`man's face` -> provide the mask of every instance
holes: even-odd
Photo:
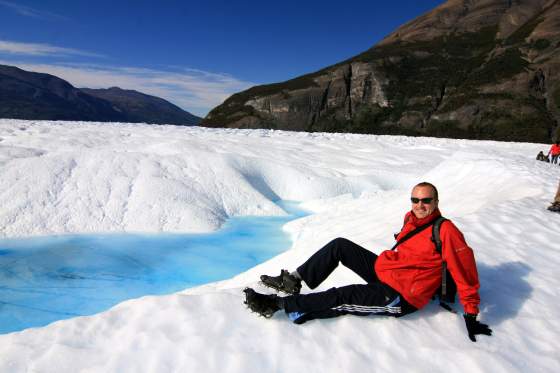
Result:
[[[419,199],[418,203],[412,202],[412,210],[414,214],[417,218],[421,219],[430,215],[438,206],[438,201],[434,197],[434,192],[432,188],[428,186],[417,186],[412,190],[411,197],[413,199]],[[431,198],[432,200],[427,204],[421,200],[426,198]]]

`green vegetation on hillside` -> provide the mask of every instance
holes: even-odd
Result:
[[[406,110],[418,110],[427,114],[438,109],[447,92],[460,92],[460,88],[476,69],[483,65],[487,56],[493,49],[496,43],[495,38],[497,27],[489,27],[473,33],[454,34],[427,41],[411,43],[396,43],[371,49],[356,57],[352,60],[364,62],[376,62],[389,78],[389,83],[386,89],[386,93],[393,109],[391,119],[396,122]],[[420,101],[416,100],[413,108],[410,104],[410,99],[419,97],[428,98]]]
[[[498,26],[487,27],[475,32],[453,33],[427,41],[413,42],[397,42],[372,48],[354,57],[319,71],[281,83],[255,87],[232,96],[222,105],[211,112],[204,125],[226,125],[245,115],[254,117],[260,124],[260,128],[287,128],[276,119],[245,104],[250,100],[259,97],[277,95],[289,100],[293,90],[318,87],[315,79],[353,63],[369,63],[386,81],[383,92],[389,103],[388,107],[355,103],[348,99],[339,101],[345,103],[316,113],[310,106],[294,106],[295,102],[289,102],[295,113],[309,110],[311,121],[295,127],[311,131],[321,131],[413,135],[495,140],[548,142],[556,123],[548,110],[541,92],[530,92],[529,85],[526,92],[506,90],[520,78],[533,73],[525,53],[551,49],[551,40],[545,39],[532,40],[528,38],[544,18],[540,14],[534,17],[504,40],[497,39]],[[554,104],[560,110],[560,87],[549,94]],[[493,87],[499,84],[502,88],[493,92]],[[310,92],[310,97],[318,93]]]
[[[552,94],[552,96],[553,102],[556,107],[556,108],[560,109],[560,87],[558,87]]]

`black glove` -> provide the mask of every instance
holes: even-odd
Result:
[[[477,314],[464,314],[464,317],[469,337],[471,341],[476,342],[475,336],[479,334],[487,335],[491,337],[492,331],[487,324],[483,324],[476,320]]]

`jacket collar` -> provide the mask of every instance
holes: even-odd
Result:
[[[412,210],[409,213],[409,217],[408,222],[414,226],[417,227],[421,226],[425,224],[429,223],[438,217],[442,215],[439,209],[437,209],[431,214],[424,218],[420,219],[416,217]]]

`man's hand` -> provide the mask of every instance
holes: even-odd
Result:
[[[477,314],[464,314],[464,317],[469,337],[471,341],[476,342],[475,336],[481,334],[491,336],[492,331],[487,324],[483,324],[476,320]]]

